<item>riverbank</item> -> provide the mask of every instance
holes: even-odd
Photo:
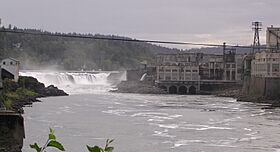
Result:
[[[237,85],[229,88],[222,88],[214,90],[206,91],[204,90],[200,91],[198,95],[213,95],[219,97],[228,97],[232,98],[237,99],[238,102],[244,102],[263,103],[270,104],[271,106],[269,107],[273,108],[276,107],[280,107],[280,99],[269,99],[265,97],[261,96],[252,96],[244,95],[242,92],[242,87],[241,85]],[[117,89],[110,92],[123,93],[128,93],[147,94],[168,94],[167,92],[157,87],[152,85],[153,84],[137,81],[124,81],[117,85]]]
[[[168,92],[153,85],[153,83],[144,82],[140,81],[124,81],[117,85],[116,90],[111,91],[111,92],[122,93],[129,93],[148,94],[168,94]],[[202,90],[196,95],[213,95],[221,97],[227,97],[238,98],[239,94],[240,94],[241,86],[234,86],[230,88],[217,89],[213,90]]]
[[[140,81],[122,81],[121,83],[117,85],[117,89],[116,90],[112,90],[111,92],[122,93],[129,93],[146,94],[168,94],[167,92],[161,89],[156,87],[149,83],[145,83]]]
[[[10,80],[6,79],[3,84],[4,88],[2,91],[0,101],[2,104],[2,110],[4,106],[6,108],[4,109],[12,110],[20,113],[24,113],[23,112],[22,106],[23,107],[27,105],[32,105],[33,102],[40,102],[40,100],[38,100],[38,98],[54,96],[67,96],[68,94],[63,91],[52,85],[45,87],[45,85],[37,80],[36,78],[31,77],[21,76],[18,81],[19,82],[14,82]],[[0,103],[0,108],[1,108],[1,104]]]

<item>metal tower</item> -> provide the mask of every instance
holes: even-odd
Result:
[[[260,51],[260,42],[259,35],[259,31],[263,30],[262,29],[261,26],[262,28],[262,23],[260,22],[253,22],[252,24],[253,28],[252,28],[254,32],[254,35],[253,48],[252,52],[254,55],[255,51]]]

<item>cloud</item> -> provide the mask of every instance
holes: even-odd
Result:
[[[74,0],[49,0],[45,1],[31,0],[1,0],[0,11],[1,17],[6,25],[10,23],[19,27],[28,28],[36,28],[53,31],[66,32],[98,33],[103,34],[113,34],[126,36],[130,36],[136,38],[183,41],[202,42],[215,42],[219,43],[225,41],[231,43],[250,44],[252,40],[251,22],[257,20],[264,22],[264,26],[273,24],[280,25],[278,18],[280,2],[279,0],[190,0],[120,0],[116,1],[108,0],[84,0],[80,1]]]

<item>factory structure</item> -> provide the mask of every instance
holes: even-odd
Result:
[[[280,89],[280,28],[271,26],[267,28],[266,35],[266,48],[261,48],[260,45],[258,33],[261,23],[259,22],[253,22],[255,32],[253,52],[246,54],[237,54],[235,48],[228,48],[224,45],[222,54],[213,54],[197,53],[181,52],[174,54],[158,54],[156,57],[154,66],[156,71],[155,82],[157,86],[172,94],[197,94],[207,86],[214,86],[229,85],[244,84],[245,92],[249,93],[252,90],[258,90],[253,92],[257,94],[265,95],[272,91],[276,91]]]
[[[272,26],[272,27],[267,28],[266,35],[266,40],[267,48],[258,52],[255,53],[254,58],[252,61],[251,74],[252,76],[261,77],[280,77],[280,45],[280,28],[277,28]]]
[[[222,55],[211,54],[197,53],[188,53],[166,54],[160,54],[156,56],[156,64],[155,62],[156,70],[156,78],[155,82],[162,88],[172,94],[194,94],[199,93],[202,85],[206,84],[218,84],[225,83],[223,84],[232,83],[241,83],[242,79],[242,65],[243,55],[236,54],[235,49],[225,50]]]
[[[270,99],[278,99],[280,96],[279,88],[280,90],[280,46],[280,27],[274,27],[272,26],[267,28],[266,33],[266,48],[261,49],[245,59],[245,70],[243,86],[242,91],[246,96],[263,97]]]

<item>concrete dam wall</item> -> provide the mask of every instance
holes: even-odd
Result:
[[[244,78],[244,82],[242,90],[243,97],[244,96],[259,97],[263,97],[267,99],[279,99],[280,97],[280,78],[274,78],[262,77],[248,76]]]

